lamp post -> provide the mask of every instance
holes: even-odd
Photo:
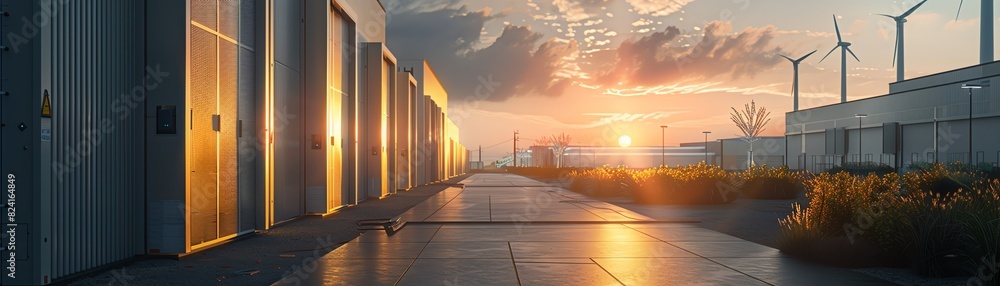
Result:
[[[972,164],[974,154],[973,151],[972,131],[973,127],[973,110],[972,89],[981,89],[989,84],[984,85],[982,84],[963,84],[962,88],[968,90],[969,102],[969,114],[968,119],[969,123],[969,150],[969,159],[967,163],[971,166]]]
[[[861,138],[862,130],[862,119],[868,116],[867,114],[856,114],[855,117],[858,118],[859,122],[859,133],[858,137],[859,145],[858,149],[859,153],[859,163],[860,165],[863,161],[862,142],[862,136]]]
[[[517,151],[518,131],[515,131],[514,133],[513,144],[513,150],[514,154],[513,159],[513,167],[517,168]]]
[[[708,134],[713,133],[710,131],[703,131],[703,134],[705,134],[705,163],[708,164]]]
[[[661,128],[662,133],[661,138],[661,167],[666,165],[665,164],[665,130],[669,127],[666,125],[662,125]]]

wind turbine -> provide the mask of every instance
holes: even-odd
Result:
[[[980,64],[991,63],[994,59],[994,21],[989,20],[984,22],[982,19],[993,19],[994,12],[993,11],[993,0],[981,0],[981,13],[980,22],[981,26],[980,45]],[[956,16],[956,21],[957,21],[965,0],[961,0],[957,15]]]
[[[851,46],[851,42],[844,42],[842,38],[836,18],[836,15],[833,15],[834,22],[838,40],[837,46],[836,46],[821,59],[820,63],[834,51],[838,48],[841,48],[842,54],[842,60],[841,103],[847,102],[847,55],[848,51],[859,63],[860,61],[858,58],[849,47]]]
[[[793,87],[794,108],[793,111],[799,111],[799,64],[804,60],[816,52],[818,52],[815,50],[797,59],[793,59],[787,56],[783,55],[778,55],[790,61],[793,65],[794,72]]]
[[[879,15],[887,17],[894,20],[897,26],[895,48],[894,53],[893,64],[895,67],[897,56],[898,58],[897,77],[897,81],[903,81],[905,78],[905,66],[904,25],[907,21],[906,17],[907,17],[916,11],[920,7],[928,0],[924,0],[919,3],[899,16],[893,16],[885,14],[877,14]]]

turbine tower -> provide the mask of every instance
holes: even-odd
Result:
[[[919,3],[904,13],[898,16],[893,16],[885,14],[877,14],[879,15],[887,17],[894,20],[897,26],[895,48],[894,53],[893,64],[895,67],[898,57],[897,76],[897,81],[903,81],[905,78],[905,64],[904,25],[907,21],[906,17],[907,17],[916,11],[920,7],[928,0],[924,0]]]
[[[838,48],[841,48],[842,53],[842,57],[841,98],[841,103],[847,102],[847,53],[850,53],[859,63],[860,61],[858,58],[849,47],[851,46],[851,42],[844,42],[842,38],[836,18],[836,15],[833,15],[834,22],[838,40],[837,46],[836,46],[821,59],[820,63],[827,58],[834,51]]]
[[[994,12],[993,11],[993,0],[981,0],[981,19],[980,56],[980,63],[983,64],[994,61],[994,25],[993,20],[982,20],[985,19],[993,19]],[[956,16],[956,21],[958,20],[964,0],[961,0],[958,12]]]
[[[793,111],[799,111],[799,64],[804,60],[816,52],[818,52],[815,50],[797,59],[793,59],[787,56],[783,55],[778,55],[790,61],[793,65],[794,72],[793,83],[793,96],[794,100]]]

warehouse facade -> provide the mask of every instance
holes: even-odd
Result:
[[[183,255],[305,215],[331,215],[338,209],[464,173],[465,157],[450,154],[465,154],[445,108],[429,103],[420,88],[428,79],[398,64],[385,42],[385,8],[376,0],[297,1],[292,0],[144,1],[108,0],[90,1],[3,1],[0,86],[2,105],[2,167],[15,200],[2,202],[11,214],[2,241],[16,241],[16,251],[3,250],[3,257],[15,256],[3,272],[2,285],[47,284],[142,255]],[[423,170],[442,170],[432,176],[420,177]],[[434,76],[430,85],[441,86]]]
[[[901,170],[913,163],[928,162],[987,164],[996,165],[1000,159],[1000,133],[994,132],[1000,124],[1000,89],[990,83],[1000,83],[1000,62],[988,63],[892,83],[889,94],[855,101],[786,113],[786,132],[788,165],[792,168],[816,171],[823,171],[847,162],[870,162],[886,164]],[[962,88],[969,85],[978,87],[974,89]]]

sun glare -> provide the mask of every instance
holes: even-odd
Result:
[[[632,144],[632,140],[630,136],[626,135],[622,135],[618,140],[619,145],[622,147],[628,147]]]

